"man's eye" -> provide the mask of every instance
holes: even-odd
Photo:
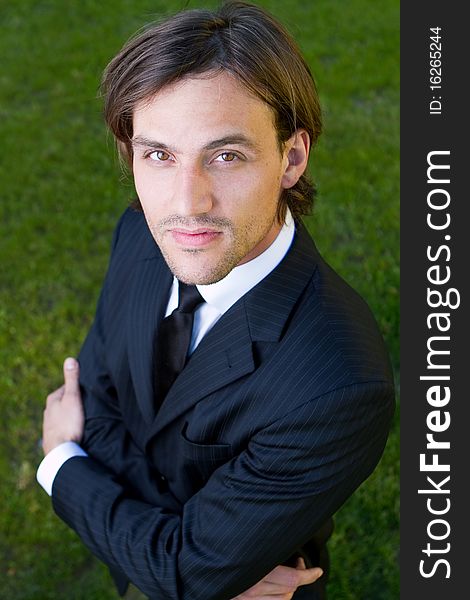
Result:
[[[153,151],[148,154],[148,157],[153,161],[158,162],[156,161],[163,162],[169,160],[170,156],[167,152],[159,150],[157,151]]]
[[[225,152],[221,154],[220,154],[218,158],[222,161],[225,162],[232,162],[238,158],[238,157],[235,153],[231,152]]]

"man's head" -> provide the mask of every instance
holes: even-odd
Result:
[[[296,219],[309,212],[313,199],[313,187],[304,173],[310,148],[321,132],[321,117],[315,85],[308,67],[291,38],[279,23],[260,8],[240,2],[228,2],[216,12],[201,10],[184,11],[146,30],[128,43],[107,67],[103,81],[106,120],[116,138],[122,156],[132,168],[141,205],[153,234],[174,273],[187,282],[208,283],[220,279],[235,266],[261,253],[276,237],[288,206]]]

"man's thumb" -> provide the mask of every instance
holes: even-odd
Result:
[[[63,370],[64,372],[65,392],[79,392],[79,365],[77,360],[69,356],[64,362]]]

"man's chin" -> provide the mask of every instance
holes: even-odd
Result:
[[[212,264],[206,260],[199,260],[203,257],[197,257],[196,253],[191,253],[194,260],[176,261],[164,255],[169,268],[177,279],[188,285],[207,285],[215,283],[221,280],[233,269],[235,265],[224,263]]]
[[[210,273],[195,273],[184,271],[178,271],[170,269],[178,280],[188,285],[208,285],[216,283],[225,277],[230,271],[221,274],[217,273],[216,274]]]

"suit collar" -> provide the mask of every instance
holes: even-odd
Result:
[[[301,294],[312,277],[319,259],[319,255],[311,238],[304,226],[300,224],[297,229],[291,249],[277,268],[264,280],[250,292],[244,299],[252,341],[279,341],[289,317]]]

